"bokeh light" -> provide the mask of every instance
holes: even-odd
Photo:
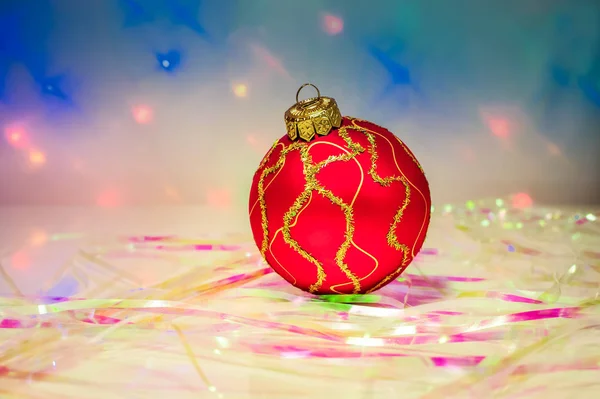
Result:
[[[29,255],[24,251],[19,251],[15,253],[14,253],[11,258],[11,264],[14,269],[22,270],[27,269],[30,265],[31,261]]]
[[[322,28],[327,34],[332,35],[338,35],[343,31],[344,27],[344,23],[341,18],[334,15],[328,14],[324,14],[321,19],[321,24]]]
[[[244,98],[245,97],[248,95],[248,89],[247,85],[243,84],[235,84],[233,87],[233,91],[236,97]]]
[[[121,197],[119,192],[115,189],[109,189],[104,191],[97,197],[96,201],[96,205],[102,208],[112,208],[117,207],[121,205]]]
[[[502,118],[490,118],[488,121],[488,126],[492,133],[497,137],[503,139],[507,139],[510,135],[510,127],[509,123],[506,119]]]
[[[156,53],[156,59],[158,63],[160,68],[165,71],[171,73],[176,71],[180,65],[182,61],[182,55],[180,51],[176,50],[171,50],[165,53]]]
[[[41,246],[45,244],[48,240],[48,236],[46,232],[46,231],[40,229],[36,229],[32,231],[30,238],[30,244],[33,246]]]
[[[36,166],[41,166],[45,164],[46,162],[46,155],[42,152],[38,150],[31,150],[29,153],[29,161],[31,165]]]
[[[518,209],[522,209],[531,207],[533,204],[533,200],[530,195],[524,192],[521,192],[516,194],[512,196],[512,206]]]
[[[132,112],[133,117],[135,121],[139,124],[148,124],[152,121],[153,117],[153,113],[152,109],[148,106],[140,105],[133,107]]]
[[[4,129],[5,137],[6,141],[12,146],[16,148],[23,148],[27,146],[29,141],[25,130],[22,126],[8,126]]]
[[[250,47],[255,56],[262,62],[271,69],[283,76],[290,77],[289,73],[284,66],[282,61],[277,57],[271,53],[268,49],[263,46],[256,44],[252,44]]]

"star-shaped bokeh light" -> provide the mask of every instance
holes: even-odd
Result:
[[[403,102],[408,102],[408,95],[407,89],[415,92],[415,86],[410,69],[402,63],[397,61],[397,59],[391,55],[397,52],[396,50],[384,51],[378,47],[374,46],[368,46],[368,53],[383,67],[387,74],[388,82],[379,96],[376,102],[383,101],[398,89],[402,89]]]
[[[62,90],[62,84],[64,79],[64,75],[60,75],[56,76],[53,76],[42,78],[39,83],[41,88],[42,94],[65,101],[69,101],[70,100],[66,93]]]
[[[50,57],[47,46],[47,40],[55,26],[52,18],[53,4],[46,0],[37,0],[36,2],[16,1],[8,2],[0,11],[0,99],[6,99],[6,79],[12,68],[17,65],[23,66],[38,84],[42,95],[50,96],[65,101],[70,99],[63,89],[61,85],[64,76],[47,76],[50,65]]]
[[[384,68],[388,73],[390,80],[390,85],[394,86],[398,85],[409,86],[412,82],[411,75],[409,68],[396,61],[391,55],[390,52],[386,52],[374,46],[369,46],[369,52],[372,57],[376,59]]]

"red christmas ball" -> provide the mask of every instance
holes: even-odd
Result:
[[[391,282],[401,274],[421,249],[429,226],[431,203],[428,182],[419,163],[413,154],[401,140],[389,131],[370,122],[345,117],[324,136],[316,135],[308,141],[293,140],[287,135],[277,141],[263,159],[254,177],[250,194],[249,215],[254,239],[266,262],[287,281],[298,288],[315,294],[355,294],[372,292]]]

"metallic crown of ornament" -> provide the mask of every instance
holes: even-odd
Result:
[[[286,111],[284,116],[286,127],[288,137],[293,141],[300,139],[308,142],[315,138],[317,135],[324,136],[330,133],[333,128],[340,128],[342,121],[342,116],[336,102],[333,98],[325,97],[321,97],[319,89],[314,84],[306,83],[301,86],[297,92],[296,97],[296,103]],[[303,88],[309,86],[313,87],[317,92],[317,97],[299,101],[298,97]]]

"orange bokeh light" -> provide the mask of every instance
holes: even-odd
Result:
[[[329,14],[325,14],[322,18],[321,25],[322,23],[322,29],[328,34],[333,36],[341,33],[344,27],[344,23],[342,19],[336,16]]]
[[[139,124],[147,124],[153,121],[153,112],[150,107],[143,105],[133,107],[132,112],[133,117],[135,121]]]
[[[46,232],[42,230],[34,230],[32,233],[30,240],[32,246],[40,246],[45,244],[48,240],[48,236]]]
[[[46,163],[46,157],[44,153],[38,150],[31,150],[29,154],[29,161],[32,165],[37,166],[38,166],[42,165]]]

